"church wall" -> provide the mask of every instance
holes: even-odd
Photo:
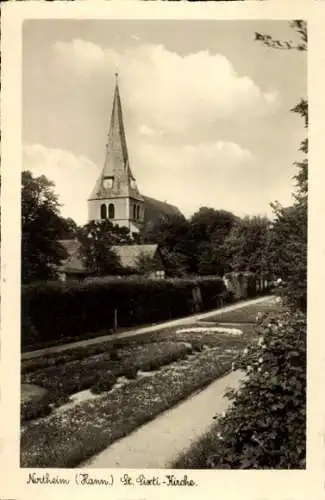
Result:
[[[143,223],[144,217],[144,206],[143,202],[136,200],[135,200],[131,198],[129,202],[129,209],[128,216],[131,222],[132,221],[142,221]]]
[[[91,220],[100,221],[101,219],[101,207],[104,203],[106,206],[107,218],[113,223],[118,225],[122,227],[124,226],[129,228],[131,232],[139,232],[139,223],[133,220],[133,210],[134,200],[127,198],[114,198],[106,200],[88,200],[88,220],[91,221]],[[108,216],[109,212],[109,207],[110,203],[114,205],[114,219],[110,219]],[[139,207],[139,212],[140,220],[143,220],[143,211],[144,209],[141,202],[136,202]]]
[[[109,206],[111,203],[114,207],[114,219],[111,220],[118,222],[118,220],[127,220],[128,216],[128,200],[125,198],[114,198],[107,200],[90,200],[88,203],[88,216],[89,220],[101,220],[101,207],[104,203],[106,206],[107,214],[107,218],[110,219],[108,216],[109,210]]]

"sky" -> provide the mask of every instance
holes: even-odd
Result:
[[[87,200],[103,166],[115,81],[115,72],[119,71],[119,82],[131,168],[141,193],[177,205],[186,216],[190,216],[202,206],[228,210],[238,215],[272,215],[270,203],[276,200],[285,205],[290,204],[295,170],[293,163],[300,159],[299,144],[306,134],[301,117],[289,111],[306,93],[306,54],[301,52],[271,49],[253,40],[255,31],[264,32],[278,38],[295,40],[295,34],[287,21],[99,20],[28,20],[23,23],[23,167],[37,175],[44,174],[54,182],[63,215],[72,218],[79,224],[87,223]]]

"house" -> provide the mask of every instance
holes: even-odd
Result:
[[[59,278],[61,281],[72,280],[82,280],[88,276],[89,276],[89,272],[87,271],[81,258],[80,251],[80,242],[76,239],[70,239],[68,240],[60,240],[59,242],[66,252],[67,256],[61,263],[58,269]]]
[[[158,244],[146,244],[142,245],[115,245],[111,247],[118,257],[123,268],[130,274],[146,275],[147,277],[161,279],[165,277],[166,269],[164,261],[159,248]],[[91,273],[88,272],[81,257],[80,248],[80,242],[76,239],[71,240],[61,240],[60,243],[63,247],[68,255],[63,261],[59,269],[58,268],[60,281],[73,280],[83,280],[91,277]]]
[[[123,267],[128,269],[132,269],[136,272],[147,275],[149,277],[158,278],[160,279],[165,277],[166,269],[158,244],[145,244],[141,245],[124,245],[112,246],[112,250],[117,254]]]

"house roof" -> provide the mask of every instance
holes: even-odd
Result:
[[[157,252],[158,248],[158,244],[146,244],[142,245],[118,245],[112,246],[112,250],[117,254],[123,267],[127,267],[132,268],[136,267],[138,260],[141,256],[147,257],[153,259]]]
[[[80,255],[80,242],[76,239],[71,239],[69,240],[60,240],[59,242],[64,249],[67,251],[68,257],[62,261],[61,265],[59,268],[60,271],[74,273],[82,273],[86,272],[85,267]]]
[[[115,245],[110,248],[118,255],[122,267],[127,268],[132,268],[136,267],[139,258],[142,256],[154,259],[158,250],[158,244],[145,244],[143,245]],[[80,242],[76,239],[72,240],[60,240],[60,243],[64,248],[68,254],[67,258],[63,260],[59,270],[63,272],[79,274],[77,273],[85,273],[86,271],[85,267],[80,255]]]

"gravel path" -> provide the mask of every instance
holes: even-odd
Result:
[[[271,296],[266,296],[260,298],[242,301],[238,303],[220,308],[204,313],[200,313],[154,325],[152,325],[145,327],[136,328],[129,331],[106,335],[98,337],[46,348],[22,353],[21,358],[23,360],[31,359],[54,354],[60,353],[73,348],[84,347],[118,339],[135,337],[147,333],[161,330],[167,327],[179,326],[188,324],[203,319],[220,315],[226,312],[234,311],[254,304],[262,303],[266,301],[270,301]]]
[[[96,468],[168,468],[178,455],[189,447],[192,441],[197,439],[208,430],[213,421],[213,416],[222,413],[229,405],[229,401],[224,396],[225,391],[228,387],[237,388],[242,374],[238,372],[232,372],[210,384],[206,389],[193,395],[188,399],[177,406],[163,413],[156,418],[110,446],[105,450],[84,463],[79,467]]]

